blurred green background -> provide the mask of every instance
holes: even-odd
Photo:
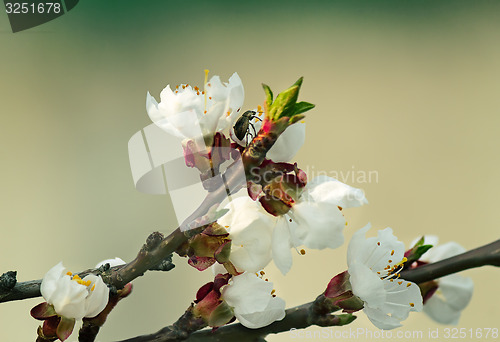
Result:
[[[304,75],[301,99],[318,105],[307,117],[307,142],[295,159],[312,174],[321,170],[339,173],[377,171],[379,181],[365,182],[349,178],[345,182],[365,190],[369,206],[344,211],[349,223],[345,238],[370,221],[375,228],[393,227],[397,236],[407,243],[423,233],[439,234],[442,242],[453,240],[470,249],[498,239],[500,213],[497,194],[500,189],[500,134],[500,1],[253,1],[245,3],[230,1],[110,1],[84,0],[64,16],[36,28],[12,34],[5,12],[0,14],[0,139],[1,159],[0,272],[17,269],[19,281],[41,278],[48,269],[60,261],[73,272],[91,267],[101,260],[118,256],[130,262],[151,231],[158,230],[168,234],[176,224],[168,197],[141,194],[134,189],[129,167],[127,143],[132,134],[151,123],[144,108],[147,90],[157,97],[165,85],[184,83],[202,85],[204,68],[226,80],[236,70],[246,86],[245,108],[250,109],[263,102],[262,81],[278,92]],[[99,342],[116,340],[152,332],[175,321],[194,298],[196,290],[213,276],[210,271],[200,273],[176,257],[176,270],[166,273],[150,272],[134,282],[134,294],[116,308],[98,337]],[[289,308],[311,300],[323,291],[329,279],[346,268],[344,246],[337,250],[310,251],[304,256],[295,255],[293,270],[284,278],[272,265],[265,270]],[[463,272],[475,280],[473,300],[462,316],[458,328],[498,328],[500,270],[488,267]],[[0,304],[0,341],[34,341],[38,322],[29,316],[29,309],[42,301],[38,299]],[[435,324],[423,314],[412,314],[400,332],[424,331],[423,339],[406,336],[408,341],[426,341],[428,329],[438,328],[442,337],[445,327]],[[364,328],[376,330],[361,312],[357,321],[341,330]],[[288,333],[270,337],[268,341],[287,341],[294,337]]]

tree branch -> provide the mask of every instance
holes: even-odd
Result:
[[[477,267],[488,265],[500,267],[500,240],[499,240],[456,256],[434,263],[421,266],[417,268],[404,270],[400,273],[402,278],[417,283],[421,283],[439,278],[451,274]]]
[[[169,327],[164,328],[155,334],[141,336],[125,341],[144,342],[182,341],[195,342],[218,342],[238,340],[238,342],[247,342],[262,341],[267,335],[289,331],[293,329],[303,329],[312,325],[325,326],[338,326],[351,323],[356,317],[351,315],[332,315],[331,313],[337,311],[338,307],[330,306],[329,302],[324,300],[324,296],[320,295],[314,301],[286,310],[286,316],[281,320],[259,329],[249,329],[239,323],[235,323],[221,327],[215,331],[209,330],[196,331],[189,336],[179,336],[173,337],[165,333]],[[488,265],[500,267],[500,240],[442,261],[406,270],[401,272],[400,278],[418,283],[424,282],[472,268]]]

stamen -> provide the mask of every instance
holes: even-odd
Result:
[[[399,281],[398,284],[400,285],[404,282],[401,281]]]
[[[411,283],[409,283],[408,282],[407,287],[411,286]]]
[[[260,270],[260,274],[263,275],[266,273],[262,270],[261,272]]]
[[[395,251],[393,249],[391,252],[391,256],[393,256]]]
[[[90,292],[91,290],[91,292],[95,290],[95,284],[94,284],[91,289]]]
[[[380,246],[380,242],[377,242],[377,245]]]
[[[205,114],[206,112],[207,99],[206,96],[206,89],[205,85],[207,84],[208,75],[209,71],[210,70],[206,69],[203,71],[205,72],[204,83],[204,89],[202,93],[204,96],[204,102]]]
[[[301,249],[300,252],[301,255],[305,255],[306,253],[307,252],[303,249]]]
[[[414,307],[414,303],[410,303],[408,304],[412,307]]]
[[[68,271],[66,274],[66,275],[71,276],[72,276],[72,272]]]

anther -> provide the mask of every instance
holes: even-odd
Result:
[[[301,249],[300,252],[301,255],[305,255],[306,253],[307,252],[303,249]]]

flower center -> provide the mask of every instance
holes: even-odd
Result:
[[[71,279],[79,284],[84,286],[88,288],[91,284],[93,282],[89,281],[91,280],[83,281],[78,274],[73,275],[71,271],[70,273],[69,271],[65,274],[71,277]],[[90,290],[91,292],[94,291],[95,287],[95,283]]]

